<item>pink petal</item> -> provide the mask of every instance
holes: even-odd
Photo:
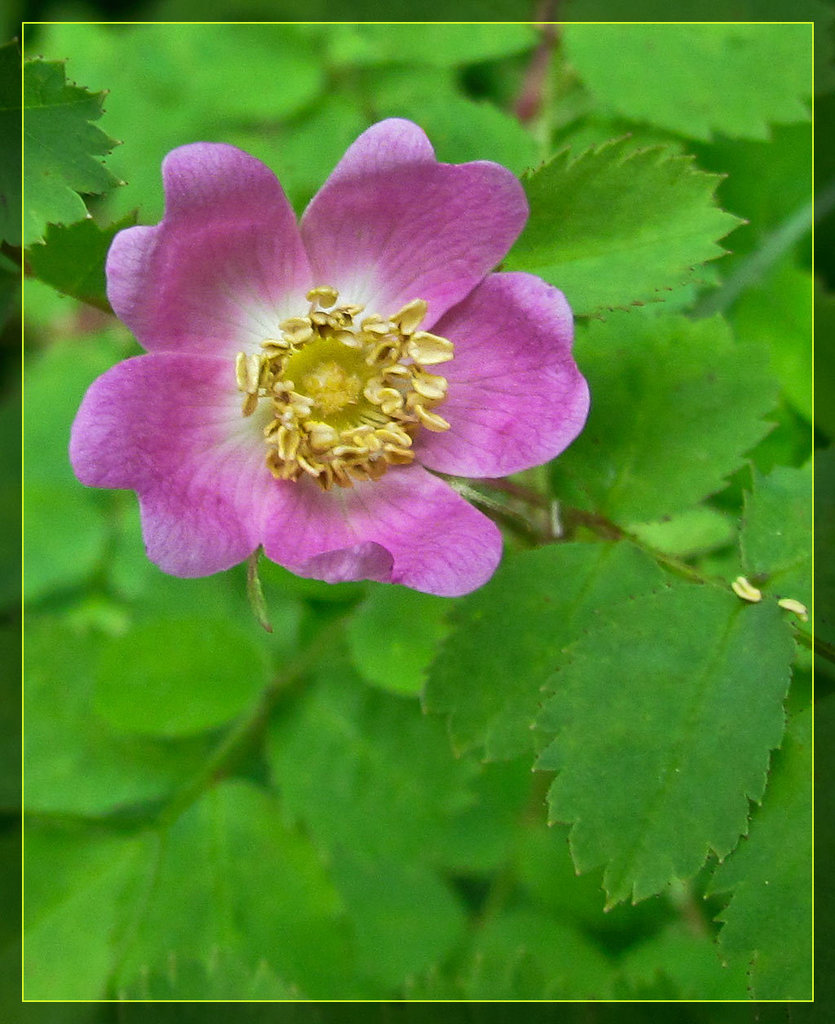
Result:
[[[135,489],[140,499],[144,536],[149,558],[167,572],[180,576],[210,575],[243,561],[260,543],[261,521],[275,484],[264,463],[265,453],[257,415],[244,420],[234,378],[234,367],[228,360],[161,353],[132,358],[114,367],[95,381],[85,396],[71,431],[70,458],[77,476],[86,485]]]
[[[438,163],[423,130],[407,120],[389,119],[372,126],[355,141],[303,215],[301,229],[311,263],[315,283],[335,286],[347,301],[365,303],[370,311],[388,315],[415,298],[423,298],[430,304],[426,328],[463,297],[504,257],[526,222],[528,206],[521,184],[505,167],[485,161],[454,165]]]
[[[357,484],[354,488],[323,492],[313,483],[302,479],[287,492],[286,515],[268,524],[264,545],[267,556],[298,575],[323,578],[333,582],[366,578],[403,584],[414,589],[443,596],[458,596],[481,586],[492,575],[501,557],[502,541],[498,528],[443,482],[416,465],[390,470],[378,481]]]
[[[571,355],[573,317],[563,294],[537,277],[524,273],[493,273],[437,324],[434,331],[454,341],[455,358],[436,369],[450,382],[447,397],[437,410],[451,425],[445,433],[420,432],[414,445],[418,460],[431,469],[455,475],[474,477],[501,476],[547,462],[564,450],[583,428],[589,407],[589,390]]]
[[[293,211],[275,175],[261,162],[238,149],[224,144],[197,143],[177,148],[166,156],[162,169],[166,198],[166,215],[158,226],[129,228],[116,235],[107,259],[108,296],[116,314],[134,333],[146,349],[230,354],[255,346],[264,338],[274,336],[280,320],[306,309],[304,295],[310,286],[309,269]]]

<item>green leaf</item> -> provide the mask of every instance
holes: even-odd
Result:
[[[397,586],[381,585],[373,588],[364,602],[355,610],[348,624],[347,631],[352,660],[359,673],[376,685],[395,693],[418,694],[423,687],[427,671],[438,645],[449,631],[445,620],[450,607],[447,600]]]
[[[92,576],[104,556],[107,537],[107,525],[94,496],[77,486],[56,482],[52,485],[30,482],[26,486],[23,503],[23,513],[25,525],[24,550],[24,597],[27,602],[37,601],[53,593],[82,583]],[[67,543],[67,537],[72,537],[72,545]]]
[[[477,102],[463,95],[454,77],[426,67],[412,66],[380,70],[369,80],[368,90],[373,96],[375,116],[380,119],[389,116],[410,118],[418,123],[428,134],[438,159],[445,162],[456,163],[478,160],[493,160],[520,174],[537,163],[540,149],[532,134],[513,117],[490,102]]]
[[[185,778],[196,772],[209,752],[206,740],[160,741],[115,733],[92,707],[95,668],[103,637],[93,632],[80,633],[60,619],[30,616],[27,622],[24,701],[24,735],[26,803],[29,812],[101,815],[132,805],[160,799],[179,787]]]
[[[132,26],[54,23],[42,26],[38,45],[48,52],[71,54],[70,69],[79,79],[109,90],[105,120],[106,128],[124,140],[107,163],[127,184],[106,197],[110,218],[118,219],[137,209],[141,223],[154,223],[164,210],[160,162],[174,147],[198,140],[237,143],[236,133],[244,131],[268,141],[283,133],[282,119],[296,116],[323,93],[325,87],[321,57],[300,26],[281,24],[140,24]],[[329,151],[331,141],[321,133],[306,150],[312,162],[318,164],[317,144]],[[333,121],[329,130],[340,137],[345,128]]]
[[[146,846],[146,840],[30,823],[25,832],[24,997],[28,1000],[92,1000],[104,998],[106,981],[119,952],[119,941],[126,898]]]
[[[731,902],[718,918],[724,922],[719,938],[721,951],[730,961],[747,963],[752,997],[759,1000],[800,1000],[812,998],[812,712],[809,708],[790,721],[781,750],[775,755],[767,792],[761,808],[754,815],[748,837],[715,872],[710,888],[713,893],[734,890]]]
[[[110,308],[106,294],[105,259],[114,237],[120,231],[136,223],[136,214],[130,214],[121,220],[104,228],[99,227],[90,217],[70,226],[50,225],[46,232],[44,245],[34,245],[28,253],[30,265],[36,276],[62,293],[109,312]]]
[[[550,820],[572,823],[571,850],[578,872],[605,863],[604,884],[610,906],[631,896],[635,902],[661,890],[671,881],[693,876],[711,850],[724,857],[747,829],[749,799],[759,800],[764,790],[770,750],[779,744],[783,729],[782,701],[787,691],[794,644],[777,606],[771,602],[746,606],[728,591],[676,582],[602,612],[569,651],[549,686],[555,692],[540,714],[539,727],[557,736],[540,757],[537,768],[558,771],[549,793]]]
[[[433,869],[425,865],[367,856],[360,851],[341,850],[334,861],[334,877],[353,927],[357,971],[378,986],[380,995],[403,984],[406,979],[432,966],[463,938],[465,923],[463,907],[450,888]]]
[[[317,682],[309,688],[294,717],[276,722],[269,736],[268,754],[274,780],[289,815],[303,822],[307,830],[328,850],[409,862],[432,860],[436,847],[445,845],[444,832],[451,818],[471,802],[466,786],[476,770],[470,762],[453,759],[441,724],[421,714],[418,702],[367,688],[352,670],[346,658],[335,657],[317,668]]]
[[[152,973],[142,974],[136,979],[135,987],[125,986],[119,994],[124,1000],[159,1001],[204,1001],[229,999],[232,992],[236,1000],[247,1001],[297,1000],[303,997],[296,988],[287,985],[276,976],[264,959],[247,966],[232,950],[214,947],[205,958],[181,957],[174,953],[170,954],[164,967]]]
[[[621,523],[644,522],[677,513],[722,489],[728,476],[743,464],[743,455],[757,444],[771,427],[761,419],[775,405],[775,385],[767,371],[767,356],[761,347],[735,343],[725,322],[720,317],[694,322],[681,317],[658,317],[623,313],[610,315],[605,322],[592,322],[577,335],[576,358],[590,385],[593,408],[580,438],[552,465],[554,493],[566,503],[605,514]]]
[[[71,224],[85,217],[88,212],[80,193],[102,194],[118,183],[116,178],[97,158],[106,155],[116,143],[91,122],[101,117],[103,94],[93,93],[66,82],[63,61],[29,60],[23,65],[24,119],[24,218],[23,241],[24,245],[43,240],[47,224]]]
[[[719,257],[725,251],[716,243],[739,223],[738,218],[715,207],[714,194],[719,177],[694,169],[691,158],[680,156],[662,147],[638,149],[627,139],[619,139],[588,151],[575,158],[567,149],[523,180],[531,209],[529,223],[504,263],[506,268],[533,272],[564,291],[576,315],[590,314],[600,309],[627,306],[662,299],[664,292],[692,279],[694,266]]]
[[[21,113],[20,86],[21,64],[19,47],[15,40],[0,46],[0,150],[4,154],[0,164],[0,241],[5,241],[14,246],[21,245],[20,227],[21,195],[20,169],[21,163]]]
[[[681,557],[693,557],[717,548],[731,545],[736,539],[735,524],[727,514],[709,506],[698,506],[657,521],[631,525],[630,530],[641,542],[660,552]]]
[[[749,999],[746,974],[743,968],[722,966],[713,935],[696,933],[677,924],[668,927],[653,937],[627,950],[621,962],[621,969],[631,989],[630,998],[660,998],[691,1000],[740,1001]],[[672,991],[660,989],[667,980],[672,986]]]
[[[300,823],[334,865],[334,879],[350,915],[356,941],[357,968],[361,975],[382,988],[379,995],[448,954],[462,934],[463,914],[457,897],[437,869],[449,844],[449,826],[473,800],[466,787],[475,770],[474,764],[453,759],[441,724],[422,715],[418,704],[364,687],[344,659],[337,658],[317,670],[317,679],[294,715],[274,724],[267,746],[274,781],[289,816]]]
[[[721,24],[566,25],[563,39],[568,59],[597,100],[610,111],[636,121],[647,122],[691,138],[708,139],[715,133],[753,139],[768,139],[768,125],[808,120],[807,100],[812,94],[812,25],[784,24]]]
[[[744,573],[757,586],[778,597],[793,598],[811,606],[812,584],[813,464],[811,460],[801,469],[777,466],[766,477],[754,470],[752,488],[745,493],[744,513],[740,538],[741,559]]]
[[[810,273],[785,262],[768,275],[762,283],[746,291],[734,307],[730,318],[736,334],[741,341],[755,341],[768,347],[771,358],[771,364],[783,391],[795,410],[807,420],[812,422],[812,394],[813,388],[812,343],[813,279]]]
[[[33,601],[45,598],[57,590],[77,585],[90,577],[104,556],[107,528],[103,507],[95,491],[82,487],[74,477],[67,453],[71,425],[85,391],[94,378],[126,353],[125,340],[115,334],[103,333],[92,337],[59,342],[37,357],[26,369],[25,399],[23,412],[25,467],[23,502],[24,536],[24,587],[26,600]]]
[[[347,951],[339,899],[311,842],[287,827],[274,798],[251,783],[230,779],[207,793],[150,846],[142,871],[142,889],[128,919],[134,921],[114,982],[117,993],[135,992],[143,976],[164,973],[171,952],[181,961],[207,959],[216,947],[246,965],[265,961],[271,973],[310,998],[344,998],[350,995]],[[217,991],[217,999],[239,999],[241,990]],[[225,980],[237,986],[234,975]]]
[[[338,65],[371,65],[384,63],[405,64],[423,64],[444,68],[499,58],[531,49],[537,43],[537,33],[532,25],[519,23],[477,23],[459,24],[443,22],[389,24],[373,23],[339,24],[331,27],[325,36],[330,59]]]
[[[573,640],[585,622],[610,605],[623,601],[662,580],[655,563],[629,544],[577,544],[565,543],[507,556],[491,582],[459,603],[453,619],[454,628],[431,669],[424,699],[426,710],[449,716],[448,730],[457,753],[482,746],[487,760],[509,759],[531,750],[535,740],[531,731],[542,698],[541,690],[562,648]]]
[[[252,704],[269,679],[269,669],[264,650],[246,631],[229,622],[195,616],[174,618],[166,616],[142,622],[104,645],[96,674],[94,710],[118,732],[174,737],[185,736],[207,730],[229,721]]]
[[[464,965],[463,987],[468,1000],[566,1000],[595,1000],[611,998],[612,965],[598,948],[578,930],[536,909],[524,907],[508,910],[488,922],[477,932],[469,962]]]

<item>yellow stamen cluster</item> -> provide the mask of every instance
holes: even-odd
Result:
[[[390,465],[403,465],[413,461],[412,440],[421,425],[432,431],[445,431],[450,424],[432,409],[446,397],[447,379],[425,369],[453,358],[453,344],[447,339],[418,329],[427,311],[427,302],[417,298],[388,318],[372,313],[361,317],[365,307],[338,303],[338,292],[329,286],[319,286],[307,293],[310,307],[306,316],[293,317],[280,323],[278,337],[263,340],[260,353],[237,355],[236,374],[239,391],[244,392],[243,415],[252,415],[263,398],[271,403],[272,416],[264,428],[267,467],[277,479],[295,480],[307,473],[324,489],[353,486],[354,480],[377,480]]]

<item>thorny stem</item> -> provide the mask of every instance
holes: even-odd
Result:
[[[528,124],[536,118],[542,109],[549,68],[554,50],[558,42],[559,30],[555,23],[557,16],[558,0],[545,0],[539,6],[535,21],[541,24],[541,38],[533,53],[531,60],[526,72],[522,88],[514,106],[514,112],[518,120],[523,124]]]

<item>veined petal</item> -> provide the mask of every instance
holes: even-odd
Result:
[[[414,446],[418,460],[431,469],[460,476],[491,477],[515,472],[549,461],[566,448],[582,429],[589,409],[589,390],[571,354],[573,323],[571,311],[562,293],[535,276],[524,273],[499,273],[488,276],[466,299],[446,314],[435,329],[454,343],[454,358],[442,367],[448,383],[447,397],[437,410],[451,425],[444,433],[421,432]]]
[[[414,589],[443,596],[458,596],[479,587],[493,574],[501,555],[502,543],[499,529],[443,482],[416,465],[389,470],[380,480],[325,492],[304,479],[286,488],[283,514],[266,524],[265,555],[299,575],[327,579],[332,582],[367,578],[403,584]]]
[[[265,467],[263,445],[256,416],[245,420],[241,415],[241,397],[235,388],[234,367],[225,359],[186,356],[178,353],[161,353],[135,357],[113,367],[91,384],[72,427],[69,456],[78,479],[90,486],[136,489],[140,499],[143,533],[149,557],[165,571],[178,576],[202,576],[226,569],[246,558],[260,543],[260,525],[275,482]]]
[[[257,159],[227,144],[195,143],[171,151],[162,164],[167,209],[160,225],[125,229],[116,236],[107,258],[108,297],[118,317],[132,330],[142,345],[150,351],[186,351],[221,355],[256,346],[263,338],[274,336],[279,322],[304,304],[304,294],[310,286],[309,268],[293,211],[274,173]]]
[[[389,119],[372,126],[355,141],[305,212],[300,226],[315,280],[334,285],[343,297],[387,314],[420,297],[430,306],[424,327],[429,327],[451,306],[462,299],[505,255],[526,222],[528,207],[523,188],[510,170],[485,160],[456,165],[437,163],[429,140],[418,126],[402,119]]]

